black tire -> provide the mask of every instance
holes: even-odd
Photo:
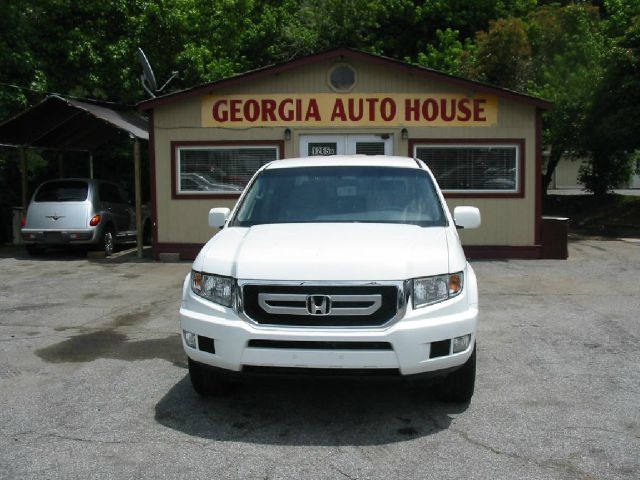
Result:
[[[441,385],[437,393],[438,398],[443,401],[457,403],[468,403],[472,398],[474,391],[476,371],[476,346],[474,346],[472,354],[462,367],[447,376]]]
[[[221,395],[229,392],[231,385],[226,381],[220,378],[215,372],[203,365],[188,358],[188,366],[191,383],[196,393],[202,396],[212,396]]]
[[[29,244],[25,245],[26,252],[31,256],[39,256],[43,254],[44,253],[44,249],[34,244]]]
[[[114,229],[110,226],[106,226],[103,230],[101,234],[101,239],[98,245],[98,250],[104,252],[105,256],[109,256],[114,253],[115,245],[115,238]]]

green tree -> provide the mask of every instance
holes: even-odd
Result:
[[[587,116],[584,143],[585,149],[592,153],[590,160],[579,176],[587,189],[600,197],[628,179],[632,169],[631,160],[635,152],[640,146],[640,17],[636,17],[623,38],[608,54],[608,68],[601,83],[595,93],[595,99]]]
[[[0,76],[0,120],[5,118],[25,108],[41,97],[29,89],[40,90],[46,86],[45,74],[38,64],[36,55],[31,46],[30,40],[35,32],[33,21],[33,10],[29,1],[21,0],[16,0],[3,5],[3,10],[0,16]],[[25,87],[23,90],[14,86]]]
[[[490,22],[489,31],[480,31],[476,36],[476,50],[474,64],[469,73],[476,79],[507,88],[521,91],[525,91],[529,79],[532,51],[528,37],[525,23],[519,18],[511,17]]]
[[[475,46],[469,38],[463,43],[460,39],[459,31],[447,28],[446,30],[436,30],[437,41],[433,44],[428,45],[425,52],[419,52],[417,59],[418,64],[448,73],[468,76],[466,69],[470,62],[469,58],[474,55]]]
[[[545,114],[543,141],[550,152],[542,182],[543,194],[547,191],[556,167],[563,156],[567,157],[584,155],[583,141],[587,114],[594,98],[594,88],[601,80],[604,70],[605,53],[611,43],[603,33],[598,8],[589,6],[571,4],[563,7],[555,6],[545,6],[530,14],[528,18],[528,35],[532,48],[531,76],[528,85],[528,92],[548,99],[554,102],[553,109]]]

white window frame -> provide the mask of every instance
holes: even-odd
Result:
[[[358,80],[358,73],[356,69],[350,64],[345,62],[341,62],[333,65],[327,72],[327,84],[334,92],[339,93],[349,93],[354,89],[357,84]],[[333,85],[331,81],[331,77],[333,73],[336,69],[341,67],[347,67],[353,72],[354,76],[354,82],[347,88],[338,88]]]
[[[416,151],[420,148],[446,149],[463,148],[515,148],[516,155],[515,158],[515,188],[511,189],[448,189],[442,188],[442,193],[463,194],[485,194],[498,195],[502,194],[509,196],[521,193],[522,186],[521,183],[521,168],[524,168],[521,164],[521,145],[518,143],[429,143],[418,143],[413,143],[413,157],[419,159]],[[426,161],[422,160],[428,165]]]
[[[193,190],[183,190],[181,187],[181,160],[182,162],[181,152],[188,150],[204,150],[208,151],[217,150],[224,150],[241,149],[245,150],[268,149],[274,149],[276,154],[274,161],[281,159],[281,149],[278,145],[270,144],[252,144],[250,145],[239,143],[237,144],[213,145],[179,145],[175,147],[175,191],[177,196],[203,196],[236,195],[240,195],[244,189],[236,191],[220,190],[197,191]]]

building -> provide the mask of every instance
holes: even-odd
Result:
[[[541,200],[539,187],[541,162],[541,113],[551,105],[545,100],[355,50],[340,48],[147,100],[138,106],[149,115],[153,213],[156,227],[154,241],[156,255],[165,252],[179,253],[183,259],[193,258],[214,232],[207,225],[207,213],[211,207],[233,206],[253,173],[267,161],[299,156],[341,154],[389,154],[420,157],[431,167],[443,190],[450,208],[464,204],[479,206],[484,220],[481,229],[460,233],[468,257],[539,258],[541,253]]]
[[[583,159],[573,159],[569,157],[563,157],[556,167],[549,188],[561,190],[574,190],[578,189],[582,190],[584,187],[579,181],[580,168],[588,162]],[[633,166],[635,170],[630,177],[627,183],[618,186],[618,188],[625,189],[640,189],[640,158],[637,158]]]

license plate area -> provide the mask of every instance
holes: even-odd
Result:
[[[56,244],[63,243],[63,237],[61,232],[44,232],[44,242],[47,243]]]

